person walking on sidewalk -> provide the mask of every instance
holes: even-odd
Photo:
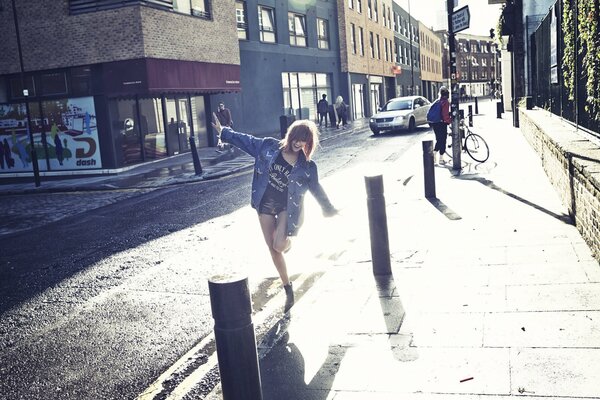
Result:
[[[447,132],[447,126],[451,123],[449,96],[449,90],[443,85],[439,90],[439,97],[431,106],[427,115],[427,120],[434,131],[436,139],[436,142],[434,148],[434,156],[439,153],[439,158],[438,160],[439,164],[445,164],[446,161],[444,157],[446,148]]]
[[[317,109],[319,116],[319,127],[321,127],[323,122],[324,120],[325,122],[325,127],[329,126],[328,125],[327,121],[328,109],[329,105],[327,100],[326,99],[327,95],[323,93],[322,98],[318,103],[317,105]]]
[[[229,109],[225,107],[224,102],[219,102],[218,107],[218,111],[217,109],[216,115],[221,125],[225,127],[233,128],[233,123],[231,113]],[[221,149],[225,149],[225,145],[218,139],[217,148],[217,152],[220,152]]]
[[[336,99],[335,105],[335,109],[337,116],[337,120],[336,127],[339,128],[340,126],[345,127],[347,123],[347,114],[348,106],[344,103],[343,98],[342,96],[338,96]]]
[[[255,159],[251,199],[251,207],[257,210],[260,226],[273,261],[283,285],[286,295],[285,311],[287,312],[294,303],[294,295],[284,255],[291,248],[291,237],[297,235],[303,220],[303,199],[307,190],[311,192],[321,207],[324,216],[328,217],[338,214],[319,182],[316,163],[310,159],[318,145],[318,128],[314,122],[307,120],[299,120],[292,123],[289,127],[284,138],[280,140],[271,137],[261,138],[238,132],[222,125],[216,115],[213,115],[213,125],[219,139],[243,150]]]

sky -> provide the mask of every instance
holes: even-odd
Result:
[[[496,27],[501,8],[500,5],[489,5],[487,0],[458,0],[458,6],[454,9],[456,10],[465,6],[469,6],[470,20],[470,27],[460,33],[489,36],[489,30]],[[393,0],[403,8],[408,11],[410,1],[410,9],[411,15],[422,22],[426,25],[435,29],[446,29],[447,21],[446,0]],[[443,23],[443,27],[439,25]]]

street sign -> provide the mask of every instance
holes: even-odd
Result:
[[[469,28],[470,16],[468,6],[465,6],[452,13],[452,28],[453,34]]]

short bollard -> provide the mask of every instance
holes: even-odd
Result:
[[[429,140],[422,142],[423,154],[424,179],[425,197],[428,198],[436,198],[435,181],[434,161],[433,146],[433,141]]]
[[[189,139],[191,152],[192,156],[195,173],[195,175],[201,176],[203,172],[196,145],[195,136],[191,135]]]
[[[254,328],[251,318],[252,308],[247,278],[228,276],[214,276],[209,279],[209,289],[212,313],[215,323],[214,330],[221,381],[223,400],[262,400],[262,391]]]
[[[475,113],[476,115],[479,114],[478,109],[478,97],[475,97]]]
[[[502,115],[502,110],[503,106],[502,102],[497,102],[497,119],[501,119],[502,118],[501,113]]]
[[[468,121],[469,127],[471,127],[473,126],[473,109],[472,105],[469,105],[468,107],[468,111],[469,123]]]
[[[388,232],[385,199],[383,193],[383,179],[381,175],[369,177],[365,176],[365,181],[367,193],[367,199],[369,222],[373,272],[374,275],[392,275],[391,269]]]

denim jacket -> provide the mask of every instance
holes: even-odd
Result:
[[[307,189],[311,192],[321,207],[325,216],[335,211],[318,179],[317,165],[312,161],[307,161],[302,150],[288,178],[288,190],[287,207],[288,219],[286,232],[288,236],[296,236],[303,221],[303,199]],[[251,205],[257,211],[269,181],[269,169],[281,151],[279,140],[270,137],[260,138],[247,134],[236,132],[230,128],[224,127],[221,132],[222,141],[232,144],[255,158],[252,186]]]

